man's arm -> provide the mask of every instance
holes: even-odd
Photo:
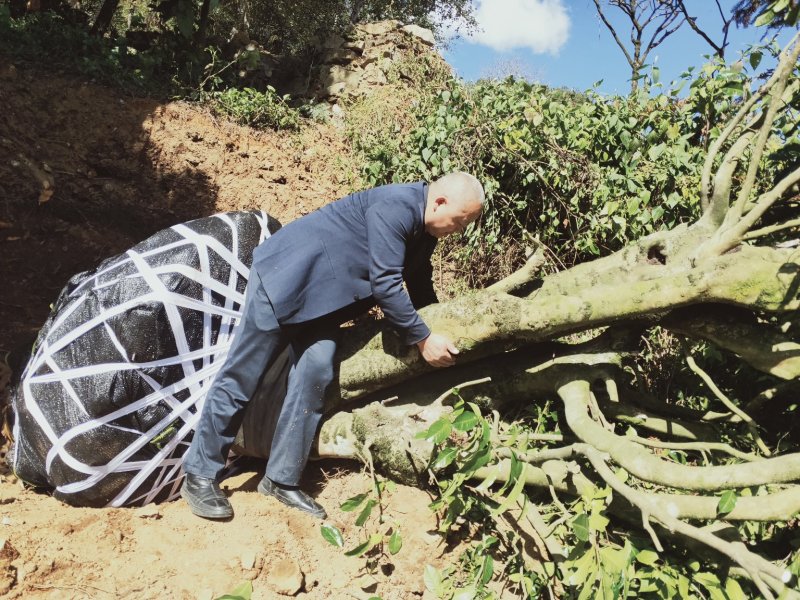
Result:
[[[369,254],[369,272],[373,296],[387,318],[400,333],[407,345],[416,344],[423,358],[431,365],[437,367],[453,366],[458,350],[447,337],[432,333],[417,312],[402,284],[403,280],[403,267],[407,245],[413,234],[413,215],[403,214],[402,210],[414,208],[401,205],[382,211],[377,207],[371,207],[366,214],[368,248]],[[433,292],[430,274],[427,278]],[[430,265],[429,256],[426,262]]]
[[[407,345],[415,344],[427,338],[431,332],[417,312],[407,292],[403,287],[403,267],[407,244],[412,235],[413,216],[402,211],[412,211],[414,207],[392,206],[382,202],[380,206],[370,207],[366,214],[367,236],[369,256],[369,274],[373,296],[388,320],[400,333]]]

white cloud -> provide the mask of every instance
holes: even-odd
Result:
[[[568,38],[570,26],[570,18],[562,0],[478,0],[475,14],[479,30],[469,37],[470,41],[501,51],[523,48],[528,48],[537,53],[557,54]]]

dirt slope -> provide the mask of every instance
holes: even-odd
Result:
[[[133,98],[73,77],[9,63],[0,56],[0,346],[10,367],[0,368],[0,386],[23,358],[57,294],[69,277],[170,224],[228,209],[263,208],[285,223],[358,186],[345,140],[335,127],[323,124],[298,134],[258,133],[220,121],[191,105]],[[244,580],[253,580],[254,598],[278,598],[276,566],[282,558],[292,559],[305,575],[299,598],[411,598],[423,596],[423,565],[441,563],[442,548],[425,492],[400,486],[387,500],[386,517],[400,526],[405,544],[398,556],[384,558],[373,576],[364,577],[364,559],[346,557],[322,539],[318,522],[255,492],[259,474],[251,470],[226,482],[237,517],[229,523],[209,523],[192,516],[180,501],[151,509],[82,509],[65,506],[48,496],[24,489],[4,467],[0,467],[0,596],[10,598],[211,598],[230,592]],[[347,549],[357,545],[363,532],[353,524],[357,513],[343,513],[336,508],[344,499],[370,489],[370,479],[353,466],[329,463],[309,466],[307,484],[343,530]]]

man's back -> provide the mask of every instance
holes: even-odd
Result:
[[[428,259],[435,243],[424,231],[424,215],[427,184],[420,182],[411,184],[393,184],[351,194],[287,225],[254,251],[253,267],[259,273],[279,321],[285,324],[306,322],[359,302],[382,303],[382,293],[390,296],[390,303],[399,292],[406,253],[419,244],[429,245]],[[416,314],[406,296],[404,306],[398,306],[400,327],[411,326]]]

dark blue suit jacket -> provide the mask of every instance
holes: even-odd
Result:
[[[334,313],[343,321],[377,304],[407,344],[414,344],[431,334],[415,309],[437,301],[432,285],[432,269],[430,259],[437,240],[424,230],[424,211],[428,187],[425,182],[409,184],[392,184],[351,194],[283,227],[254,250],[253,268],[259,273],[280,324],[299,324]],[[405,278],[408,292],[401,286]]]

